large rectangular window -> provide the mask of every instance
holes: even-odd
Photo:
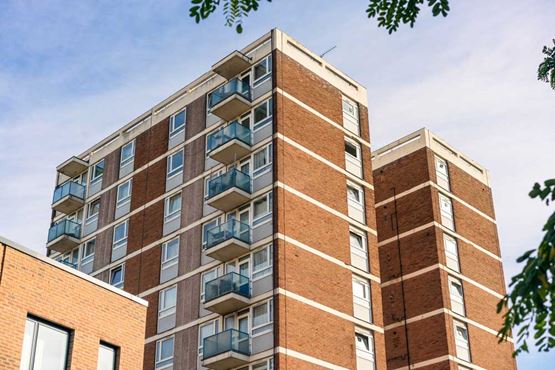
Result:
[[[272,330],[273,324],[273,303],[271,299],[261,304],[257,305],[252,308],[252,314],[251,331],[253,337],[266,333]]]
[[[462,281],[451,276],[450,275],[448,279],[449,285],[450,296],[451,306],[451,310],[456,313],[465,316],[464,298]]]
[[[135,152],[135,142],[134,140],[126,144],[121,147],[120,162],[120,168],[132,162],[134,158]]]
[[[169,222],[179,217],[181,210],[181,192],[171,196],[165,199],[165,204],[164,221]]]
[[[100,199],[97,199],[88,204],[87,209],[87,214],[86,223],[89,223],[94,221],[98,219],[99,212],[100,208]]]
[[[48,323],[32,318],[27,318],[24,331],[24,337],[21,355],[20,370],[65,370],[68,358],[69,339],[70,335],[69,331]]]
[[[271,55],[269,55],[263,59],[253,67],[253,88],[261,84],[270,78],[272,71],[272,62]]]
[[[349,138],[345,138],[345,161],[346,171],[362,179],[362,161],[361,146],[355,141]]]
[[[207,323],[199,327],[199,355],[202,355],[203,351],[203,349],[204,339],[208,337],[217,333],[218,321],[219,320],[214,320],[212,321]]]
[[[355,332],[356,355],[357,357],[357,370],[373,370],[375,367],[375,361],[374,348],[373,337],[371,333]]]
[[[272,273],[272,247],[273,246],[269,245],[252,253],[252,279],[256,280],[269,275]]]
[[[273,108],[272,104],[273,100],[271,97],[254,108],[253,113],[253,120],[254,122],[253,127],[253,131],[255,131],[263,126],[264,126],[272,121],[273,112]]]
[[[123,289],[124,283],[124,264],[117,266],[110,270],[110,284],[115,287],[122,289]]]
[[[176,285],[160,291],[159,296],[159,307],[158,318],[163,318],[175,314],[176,310],[177,294],[177,286]]]
[[[260,176],[270,171],[271,171],[272,155],[272,146],[271,144],[259,150],[253,154],[253,178]]]
[[[101,343],[99,347],[98,357],[97,370],[117,370],[117,354],[118,350],[116,347],[103,343]]]
[[[127,246],[128,230],[128,220],[127,220],[122,223],[119,224],[114,227],[113,242],[112,249],[115,250],[122,248]]]
[[[466,324],[458,321],[454,321],[455,340],[456,346],[456,353],[458,358],[470,362],[471,360],[471,356],[470,351],[468,330]]]
[[[456,239],[444,233],[443,235],[444,239],[444,246],[446,258],[446,263],[447,267],[455,271],[460,272],[458,249]]]
[[[167,161],[167,178],[173,177],[174,176],[182,172],[183,170],[184,157],[184,153],[183,150],[181,150],[169,155]]]
[[[368,260],[367,245],[366,236],[364,232],[355,229],[351,229],[349,232],[350,247],[351,255],[351,264],[356,267],[364,271],[368,271]]]
[[[173,366],[174,348],[174,335],[160,340],[156,342],[155,368],[157,370],[161,370],[169,368]]]
[[[164,270],[169,268],[174,265],[178,263],[179,255],[179,237],[178,237],[162,244],[161,259],[161,269]]]
[[[91,262],[94,258],[96,242],[96,238],[93,238],[85,243],[82,248],[81,264],[86,264]]]
[[[205,296],[205,289],[206,283],[217,278],[218,276],[218,269],[217,268],[204,272],[201,276],[201,290],[200,288],[201,294],[201,302],[204,302]]]
[[[97,182],[101,180],[104,172],[104,167],[105,163],[103,159],[94,164],[94,165],[91,171],[91,175],[90,182],[92,184]]]
[[[132,180],[130,179],[125,182],[120,184],[117,188],[116,205],[118,207],[122,206],[130,202],[131,197],[132,185]]]
[[[252,226],[254,227],[259,225],[268,220],[270,220],[272,212],[272,193],[270,192],[263,196],[258,198],[253,201],[253,219]]]
[[[448,191],[450,190],[449,177],[448,166],[447,161],[441,158],[436,156],[435,159],[436,178],[437,184],[443,188]]]
[[[359,121],[359,117],[358,104],[350,99],[344,96],[342,99],[343,115],[343,124],[346,129],[358,135],[360,134]]]
[[[349,217],[350,217],[361,223],[365,224],[364,196],[363,188],[350,182],[347,185],[348,212]]]

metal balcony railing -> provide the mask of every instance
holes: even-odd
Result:
[[[214,150],[232,140],[237,139],[250,146],[251,144],[251,132],[249,128],[241,124],[237,121],[233,121],[228,125],[224,127],[217,130],[209,135],[207,139],[207,149],[208,153]]]
[[[250,245],[250,226],[247,224],[239,221],[235,219],[231,219],[222,224],[209,229],[207,231],[206,250],[228,240],[234,238],[244,242]]]
[[[63,235],[70,236],[80,240],[81,234],[81,225],[73,221],[65,219],[60,222],[54,225],[49,229],[48,236],[48,242],[52,241]]]
[[[225,191],[235,187],[244,191],[250,194],[251,192],[251,180],[249,175],[242,172],[234,168],[229,171],[210,180],[208,184],[208,199],[209,199]]]
[[[209,96],[209,108],[212,108],[232,95],[237,94],[241,96],[250,101],[251,94],[250,90],[250,86],[237,78],[235,78],[212,92]]]
[[[230,293],[236,293],[250,299],[250,279],[247,277],[234,272],[231,272],[205,283],[205,303]]]
[[[57,187],[54,191],[52,203],[56,203],[62,199],[67,196],[72,196],[84,200],[85,196],[85,190],[86,190],[85,186],[79,183],[72,181],[68,181],[63,184]]]
[[[203,344],[203,359],[207,359],[227,352],[234,352],[248,356],[250,356],[250,341],[249,334],[233,329],[229,329],[217,334],[205,338]]]

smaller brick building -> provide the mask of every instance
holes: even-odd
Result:
[[[143,365],[144,338],[147,302],[80,272],[0,237],[0,368],[6,370],[33,369],[56,370],[68,369],[93,370],[132,370],[141,369]]]

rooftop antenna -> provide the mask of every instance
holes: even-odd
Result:
[[[332,51],[338,46],[336,45],[334,45],[334,46],[330,48],[320,55],[321,59],[322,58],[327,54]]]

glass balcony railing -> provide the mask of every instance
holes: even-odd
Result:
[[[206,241],[206,250],[228,240],[234,238],[242,241],[250,245],[250,226],[247,224],[239,221],[235,219],[231,219],[220,225],[214,227],[207,230]]]
[[[212,92],[209,96],[209,108],[212,108],[222,101],[235,94],[241,95],[243,97],[248,100],[250,100],[251,93],[249,84],[235,78]]]
[[[250,342],[249,334],[233,329],[229,329],[219,333],[205,338],[203,342],[203,359],[207,359],[214,356],[231,351],[248,356],[250,356]]]
[[[205,303],[230,293],[236,293],[250,299],[250,286],[249,277],[233,272],[224,275],[213,280],[209,281],[205,284]]]
[[[68,181],[63,184],[59,186],[54,190],[53,199],[52,203],[54,204],[62,199],[67,196],[73,196],[82,200],[84,200],[85,196],[85,186],[76,182],[72,181]]]
[[[54,225],[49,229],[48,236],[48,242],[52,241],[63,235],[70,236],[80,240],[81,234],[81,225],[73,221],[65,219],[58,223]]]
[[[251,194],[251,185],[250,176],[234,168],[229,171],[210,180],[208,184],[208,199],[209,199],[225,191],[235,187],[244,191]]]
[[[233,121],[233,122],[209,135],[207,141],[207,151],[209,152],[223,145],[232,140],[237,139],[241,141],[250,146],[251,144],[251,132],[249,128],[241,124],[237,121]]]

